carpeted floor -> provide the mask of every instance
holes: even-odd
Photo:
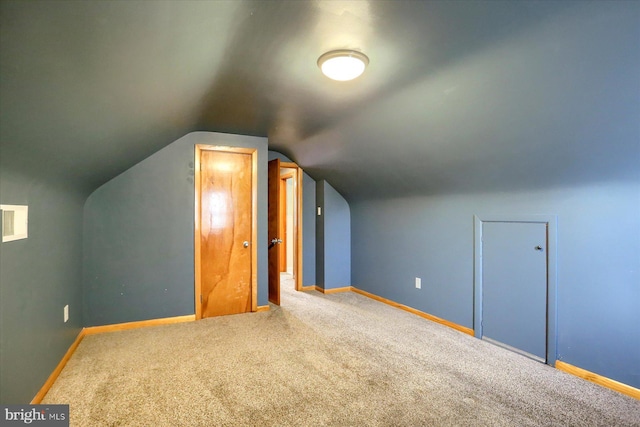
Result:
[[[271,311],[207,319],[195,322],[86,336],[42,403],[70,403],[71,426],[87,426],[640,426],[640,402],[477,339],[354,293],[323,295],[317,292],[296,292],[284,284],[281,307],[271,306]]]

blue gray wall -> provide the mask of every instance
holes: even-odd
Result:
[[[316,190],[316,182],[307,174],[303,172],[303,190],[302,213],[303,217],[302,221],[303,235],[303,286],[312,286],[316,284],[316,221],[315,216]],[[280,153],[273,151],[268,151],[268,160],[280,159],[285,162],[292,162],[289,158]]]
[[[613,183],[549,190],[402,198],[352,202],[353,285],[370,292],[465,326],[473,328],[473,215],[516,214],[557,214],[558,359],[635,387],[640,387],[640,259],[640,183]],[[415,277],[422,277],[422,290],[415,289]]]
[[[324,212],[324,204],[325,182],[323,179],[316,182],[316,231],[316,258],[315,262],[316,268],[316,285],[322,288],[325,286],[325,251],[324,245],[325,223],[323,218]],[[319,216],[317,212],[318,208],[321,212]]]
[[[29,205],[28,239],[0,243],[0,403],[5,404],[30,402],[60,361],[83,326],[81,273],[82,269],[82,206],[85,196],[74,188],[73,183],[58,179],[45,173],[22,174],[11,169],[9,159],[5,158],[0,171],[0,204]],[[63,323],[63,307],[68,304],[70,308],[68,323]]]
[[[317,231],[316,238],[316,265],[317,285],[324,289],[330,289],[351,286],[351,217],[349,205],[345,199],[328,183],[324,180],[319,180],[317,184],[316,197],[316,205],[321,208],[321,215],[316,215],[316,227]]]
[[[267,171],[267,140],[264,138],[205,132],[193,132],[174,142],[97,189],[87,200],[84,210],[84,304],[86,326],[109,324],[183,315],[194,314],[194,145],[202,144],[258,148],[258,241],[266,243],[258,246],[258,306],[267,304]]]
[[[316,208],[316,182],[308,175],[304,172],[303,177],[303,283],[304,286],[313,286],[317,284],[316,269],[316,220],[315,216]]]

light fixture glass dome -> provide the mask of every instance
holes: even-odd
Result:
[[[359,52],[351,50],[335,50],[323,54],[318,60],[318,65],[324,74],[331,79],[341,81],[346,81],[354,79],[361,75],[364,71],[369,62],[369,60],[367,56]]]

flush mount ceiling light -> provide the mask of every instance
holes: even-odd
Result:
[[[324,75],[334,80],[342,81],[346,81],[354,79],[361,75],[364,71],[369,62],[369,60],[367,56],[359,52],[351,50],[335,50],[323,54],[318,60],[318,64]]]

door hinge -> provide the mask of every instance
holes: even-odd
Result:
[[[201,293],[200,298],[200,302],[202,305],[203,301],[203,297]]]

